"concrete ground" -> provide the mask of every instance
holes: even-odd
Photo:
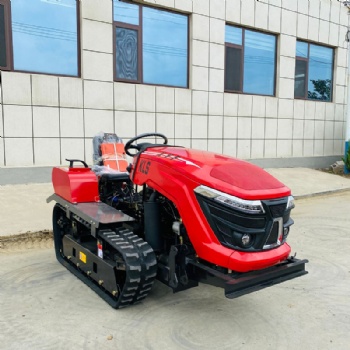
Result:
[[[232,300],[225,299],[222,290],[201,284],[196,288],[175,294],[157,281],[148,298],[139,305],[115,311],[56,261],[50,240],[42,241],[39,246],[31,241],[15,245],[0,252],[0,349],[183,349],[260,349],[296,349],[321,350],[325,349],[348,350],[350,342],[350,261],[349,255],[350,237],[350,218],[349,214],[350,191],[331,195],[306,198],[298,200],[292,215],[295,221],[289,237],[289,242],[299,258],[306,258],[310,261],[307,265],[308,275]]]

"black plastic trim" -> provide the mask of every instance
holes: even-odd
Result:
[[[225,273],[214,269],[197,261],[189,261],[189,265],[193,266],[194,270],[191,276],[196,278],[197,281],[203,283],[225,288],[225,297],[232,299],[246,294],[251,293],[276,284],[299,277],[308,273],[305,269],[305,264],[308,263],[308,259],[301,260],[291,257],[279,264],[265,269],[243,273]]]
[[[288,197],[271,200],[263,200],[262,203],[265,213],[261,214],[250,214],[235,210],[204,196],[200,194],[196,193],[196,197],[205,216],[214,233],[222,244],[232,249],[248,252],[265,251],[264,246],[269,239],[276,218],[283,217],[283,228],[288,227],[294,223],[290,217],[290,213],[291,209],[286,210]],[[252,238],[251,244],[246,247],[242,246],[240,238],[244,234],[250,234]],[[270,249],[276,249],[279,245],[268,248]],[[274,244],[269,241],[269,246]]]

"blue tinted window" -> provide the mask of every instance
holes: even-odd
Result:
[[[331,101],[332,97],[333,81],[333,62],[334,50],[328,47],[297,41],[295,73],[295,81],[294,94],[295,98],[309,99],[314,100]]]
[[[137,25],[139,24],[139,6],[134,4],[125,3],[118,0],[114,0],[113,5],[114,21],[122,22],[130,24]]]
[[[323,100],[330,101],[331,97],[332,83],[333,57],[333,49],[317,45],[310,44],[310,49],[308,83],[308,97],[311,99]]]
[[[138,40],[137,31],[135,30],[123,28],[116,28],[116,72],[117,78],[121,79],[134,80],[134,81],[138,80]]]
[[[294,96],[298,98],[304,98],[306,93],[306,80],[308,67],[307,60],[300,60],[296,59],[295,74]]]
[[[301,57],[307,58],[308,56],[308,43],[297,41],[296,46],[296,56]]]
[[[124,81],[127,80],[151,84],[184,87],[188,87],[188,16],[136,4],[130,4],[117,0],[113,0],[114,12],[114,24],[116,32],[115,55],[115,79]]]
[[[226,25],[225,36],[225,42],[238,45],[242,45],[242,29],[240,28],[235,27]]]
[[[11,0],[14,69],[19,70],[55,74],[70,75],[74,76],[78,75],[77,26],[77,5],[75,0]]]
[[[227,91],[266,95],[274,95],[275,91],[275,77],[276,55],[276,36],[268,34],[249,30],[226,25],[225,38],[226,43],[225,58],[225,90]],[[242,47],[235,47],[227,44],[234,44]]]
[[[147,83],[186,87],[187,85],[187,55],[188,39],[187,18],[186,16],[145,7],[143,9],[143,81]]]
[[[247,30],[245,32],[244,59],[244,67],[243,92],[256,94],[273,95],[274,93],[275,71],[275,36]]]

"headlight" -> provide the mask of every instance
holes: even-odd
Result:
[[[294,202],[294,198],[293,196],[289,196],[288,199],[286,210],[293,209],[295,206]]]
[[[199,194],[208,198],[212,199],[217,202],[221,203],[228,206],[245,213],[254,214],[261,214],[265,212],[263,207],[261,201],[257,200],[246,200],[224,193],[202,185],[197,187],[194,191]]]

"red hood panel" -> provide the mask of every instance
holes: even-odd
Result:
[[[240,166],[234,163],[228,163],[230,164],[225,164],[215,167],[211,170],[210,175],[215,178],[242,189],[249,190],[256,190],[277,189],[283,187],[284,185],[272,176],[267,176],[265,171],[262,172],[260,168],[254,168],[245,164]]]
[[[207,186],[244,199],[266,199],[283,197],[290,195],[290,189],[285,186],[271,175],[262,169],[250,163],[232,157],[220,155],[210,152],[196,150],[179,147],[164,146],[160,147],[151,147],[142,153],[140,158],[147,158],[152,161],[156,161],[164,165],[172,168],[199,184]]]

